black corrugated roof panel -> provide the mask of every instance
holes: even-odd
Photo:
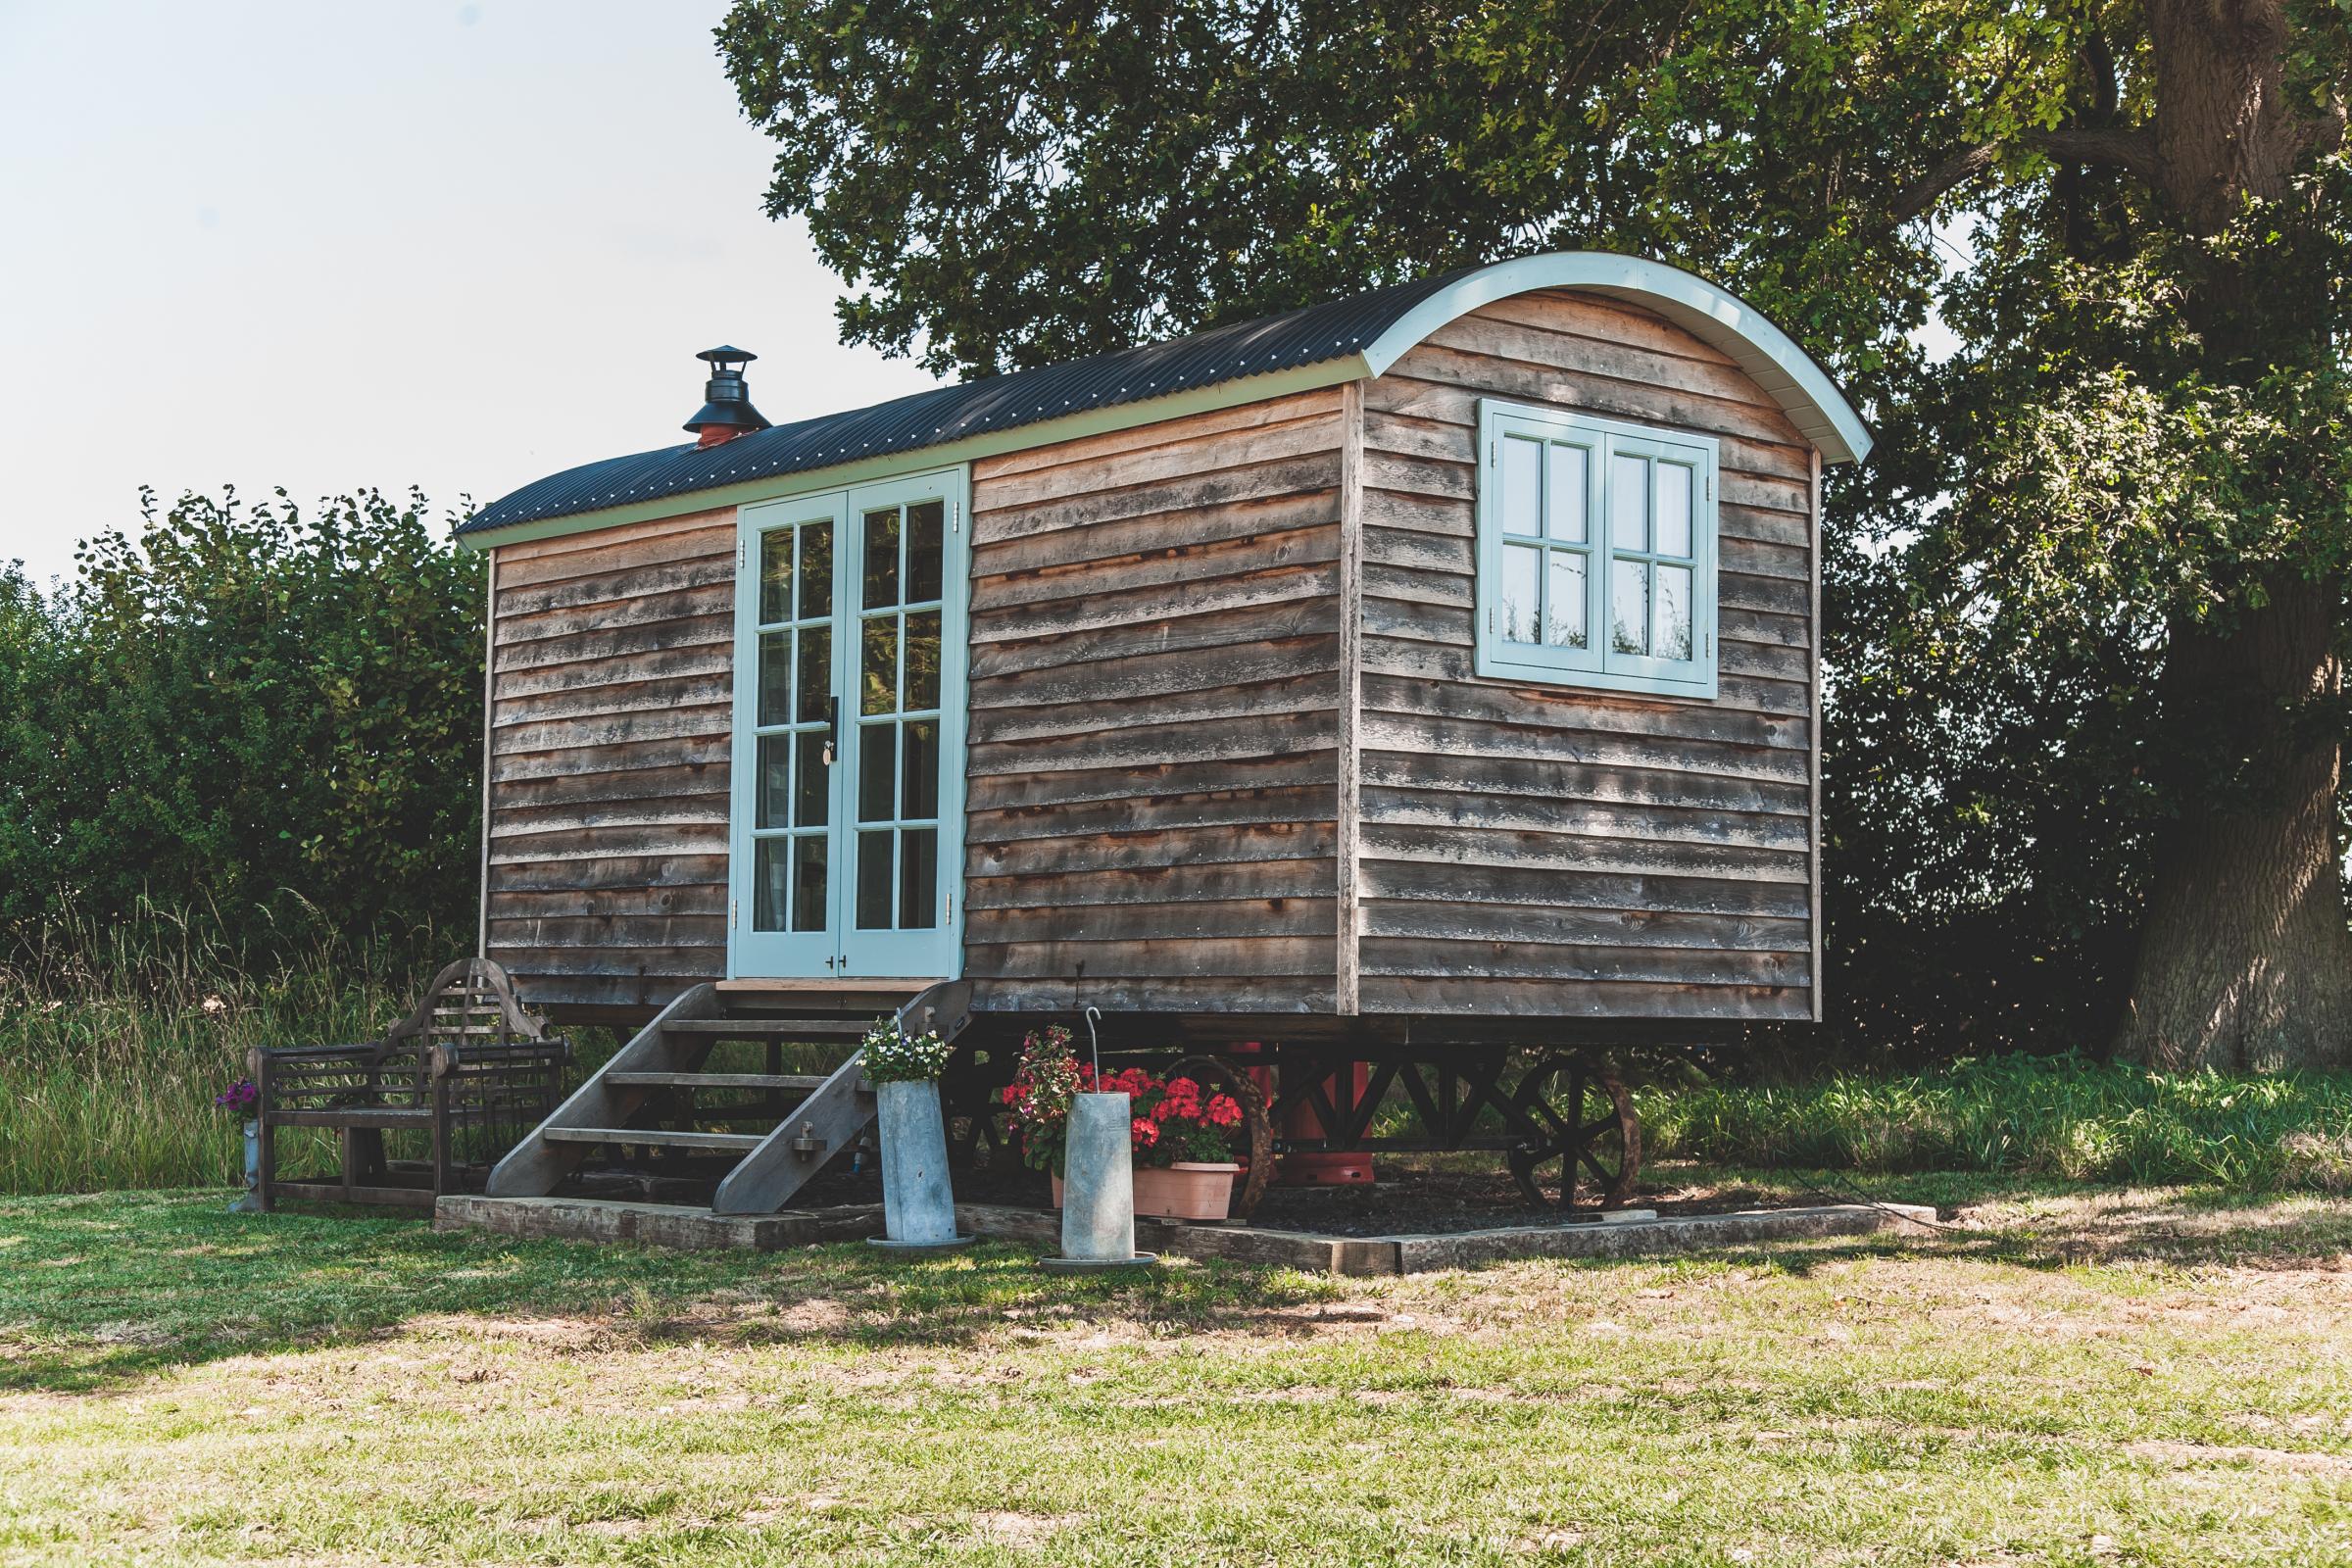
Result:
[[[525,485],[480,511],[456,530],[463,535],[900,453],[910,454],[960,439],[1347,357],[1363,350],[1405,314],[1462,274],[1453,271],[1281,315],[1213,328],[1187,337],[919,393],[865,408],[772,427],[707,449],[681,445],[584,465]]]

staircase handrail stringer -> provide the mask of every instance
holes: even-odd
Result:
[[[641,1091],[624,1102],[624,1093],[605,1081],[614,1070],[664,1069],[672,1066],[677,1047],[664,1037],[665,1025],[711,1016],[720,1010],[721,999],[714,986],[707,982],[689,988],[665,1006],[492,1169],[484,1191],[491,1197],[547,1197],[578,1165],[586,1151],[580,1146],[555,1146],[542,1135],[549,1129],[613,1127],[622,1125],[644,1096]]]
[[[717,1214],[764,1214],[774,1212],[875,1122],[876,1104],[871,1086],[865,1083],[862,1047],[852,1054],[722,1180],[710,1205]],[[957,980],[931,984],[894,1014],[902,1031],[935,1029],[950,1043],[970,1023],[970,983]],[[816,1149],[793,1147],[814,1141]]]

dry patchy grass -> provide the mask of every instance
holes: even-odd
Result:
[[[2352,1559],[2352,1204],[1980,1186],[1953,1208],[1953,1232],[1605,1265],[1540,1262],[1396,1281],[1341,1282],[1187,1264],[1143,1282],[1051,1280],[1010,1248],[910,1263],[842,1247],[770,1257],[702,1257],[436,1236],[398,1221],[220,1215],[213,1196],[24,1201],[0,1207],[0,1562],[599,1563],[911,1562],[1391,1563],[2339,1563]]]

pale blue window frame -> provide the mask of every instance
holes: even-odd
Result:
[[[1702,700],[1717,697],[1718,441],[1711,437],[1493,400],[1480,401],[1475,671],[1484,677]]]
[[[965,739],[967,706],[970,480],[968,468],[961,466],[743,507],[738,512],[728,957],[729,978],[841,976],[939,979],[960,975],[963,922]],[[918,599],[867,605],[864,514],[919,505],[938,500],[946,509],[939,590]],[[860,832],[888,832],[898,845],[907,829],[934,834],[932,924],[899,927],[907,886],[894,878],[889,923],[861,926],[855,897]],[[901,720],[936,725],[937,800],[921,811],[907,811],[897,739],[891,748],[890,815],[863,823],[869,730]],[[940,617],[937,698],[906,712],[906,638],[890,636],[890,710],[862,701],[866,627],[887,620],[894,629],[925,614]],[[813,841],[827,846],[823,919],[790,906],[785,930],[762,924],[758,844]],[[820,523],[832,538],[829,604],[802,606],[796,570],[790,613],[769,613],[760,596],[768,538]],[[803,691],[799,661],[808,633],[821,630],[828,636],[830,672],[817,688],[837,704],[833,725],[798,699],[789,716],[761,713],[760,647],[780,632],[803,643],[795,654],[793,691]],[[760,796],[760,746],[763,739],[793,746],[788,822]],[[803,742],[838,735],[833,761],[802,813]],[[908,544],[903,532],[894,534],[889,580],[906,586]],[[802,541],[788,536],[776,559],[800,564]]]

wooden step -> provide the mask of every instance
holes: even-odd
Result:
[[[827,1074],[773,1074],[751,1072],[632,1071],[609,1071],[605,1076],[606,1082],[621,1087],[676,1087],[810,1091],[824,1083]]]
[[[661,1027],[663,1034],[750,1040],[860,1039],[873,1024],[872,1018],[727,1018],[723,1019],[689,1019],[665,1023]]]
[[[941,982],[934,978],[862,977],[845,978],[808,977],[731,979],[714,982],[714,990],[721,995],[791,994],[831,997],[848,996],[898,996],[903,1002]]]
[[[762,1135],[627,1128],[549,1127],[541,1129],[541,1136],[550,1143],[580,1145],[607,1144],[679,1148],[742,1153],[759,1147],[763,1141]]]

